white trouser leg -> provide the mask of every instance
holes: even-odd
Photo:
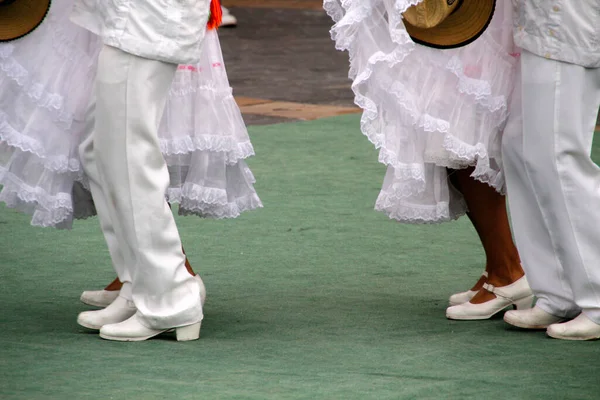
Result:
[[[528,170],[526,166],[525,143],[526,139],[523,135],[521,80],[519,75],[514,86],[516,92],[511,105],[511,117],[504,131],[502,157],[507,189],[507,198],[510,210],[515,240],[529,284],[538,299],[536,304],[545,311],[557,316],[564,317],[573,316],[579,312],[573,300],[573,293],[566,279],[564,270],[554,250],[548,227],[542,215],[538,202],[538,194],[533,189]]]
[[[594,321],[600,323],[600,247],[597,242],[600,237],[600,214],[596,210],[600,201],[600,170],[590,158],[595,121],[600,103],[600,69],[588,69],[571,64],[545,59],[522,51],[522,131],[507,127],[503,141],[503,156],[509,200],[517,244],[524,262],[524,266],[533,290],[540,299],[540,307],[557,316],[573,316],[580,309]]]
[[[94,136],[96,163],[110,218],[115,224],[115,233],[122,247],[128,246],[126,253],[134,254],[135,262],[126,266],[132,278],[132,297],[144,324],[149,328],[162,329],[196,323],[203,318],[198,285],[185,268],[185,258],[173,216],[165,200],[165,195],[169,182],[167,167],[158,143],[158,127],[177,65],[138,57],[105,45],[100,53],[96,86],[96,122]]]
[[[127,262],[122,251],[128,248],[122,249],[119,244],[112,221],[108,212],[107,204],[100,184],[100,180],[97,169],[94,151],[95,100],[95,96],[93,96],[86,112],[86,137],[79,147],[79,153],[81,162],[84,170],[89,180],[90,187],[99,219],[100,224],[111,258],[113,266],[119,279],[124,284],[119,294],[128,300],[132,300],[131,285],[131,277],[128,269],[125,268]],[[128,263],[135,263],[134,258],[130,254],[128,258]]]

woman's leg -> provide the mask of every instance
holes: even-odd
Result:
[[[479,290],[485,281],[491,285],[498,287],[507,286],[524,276],[524,272],[521,266],[519,255],[512,237],[506,206],[505,197],[487,184],[477,181],[470,176],[475,168],[448,171],[452,183],[463,195],[469,209],[468,215],[479,236],[486,255],[486,270],[489,274],[487,279],[481,278],[472,290]],[[479,304],[494,299],[495,294],[481,289],[470,303]]]

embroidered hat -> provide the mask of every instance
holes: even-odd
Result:
[[[28,34],[38,27],[45,17],[50,7],[51,0],[0,0],[0,42],[15,40]]]
[[[406,29],[414,42],[431,47],[444,49],[460,47],[469,44],[480,36],[488,26],[494,14],[496,0],[424,0],[418,4],[410,7],[403,14]]]

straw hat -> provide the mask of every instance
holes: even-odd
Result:
[[[406,30],[415,42],[426,46],[444,49],[460,47],[469,44],[481,35],[489,25],[494,13],[496,0],[425,0],[420,3],[407,9],[403,14]]]
[[[44,19],[50,7],[51,0],[0,0],[0,42],[14,40],[26,35],[35,29]]]

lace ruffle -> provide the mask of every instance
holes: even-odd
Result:
[[[32,138],[21,134],[8,123],[6,114],[0,110],[0,145],[3,141],[9,146],[24,152],[33,154],[39,158],[40,162],[45,168],[58,173],[73,172],[78,172],[80,169],[80,161],[76,158],[70,158],[66,156],[53,156],[46,154],[46,150],[43,144]]]
[[[480,143],[474,146],[467,144],[452,136],[447,135],[444,140],[444,148],[457,159],[463,160],[462,168],[469,166],[476,166],[471,176],[475,179],[484,183],[488,184],[501,194],[505,194],[504,180],[501,167],[492,168],[486,146]]]
[[[218,189],[186,184],[182,189],[169,189],[167,195],[167,199],[171,202],[180,204],[179,213],[182,215],[197,215],[206,218],[222,219],[231,218],[237,218],[242,212],[257,209],[263,207],[262,203],[256,193],[252,192],[232,200],[228,200],[226,191]]]
[[[434,206],[424,206],[416,204],[410,204],[396,201],[398,200],[388,193],[382,192],[378,197],[375,207],[376,210],[384,213],[390,218],[404,223],[417,224],[435,224],[455,220],[466,214],[467,208],[464,202],[452,206],[447,202],[442,202],[438,203]]]
[[[245,159],[255,155],[253,146],[250,141],[239,143],[231,136],[202,134],[198,136],[190,136],[167,139],[161,138],[159,141],[162,152],[167,156],[174,155],[183,155],[199,151],[223,152],[227,154],[227,163],[231,165],[235,164],[241,159]]]
[[[46,227],[55,226],[59,226],[70,219],[73,211],[72,201],[70,193],[57,193],[51,194],[38,187],[32,187],[23,182],[15,175],[0,167],[0,181],[2,185],[0,192],[0,201],[5,203],[8,207],[18,209],[33,216],[32,221],[32,225]]]

